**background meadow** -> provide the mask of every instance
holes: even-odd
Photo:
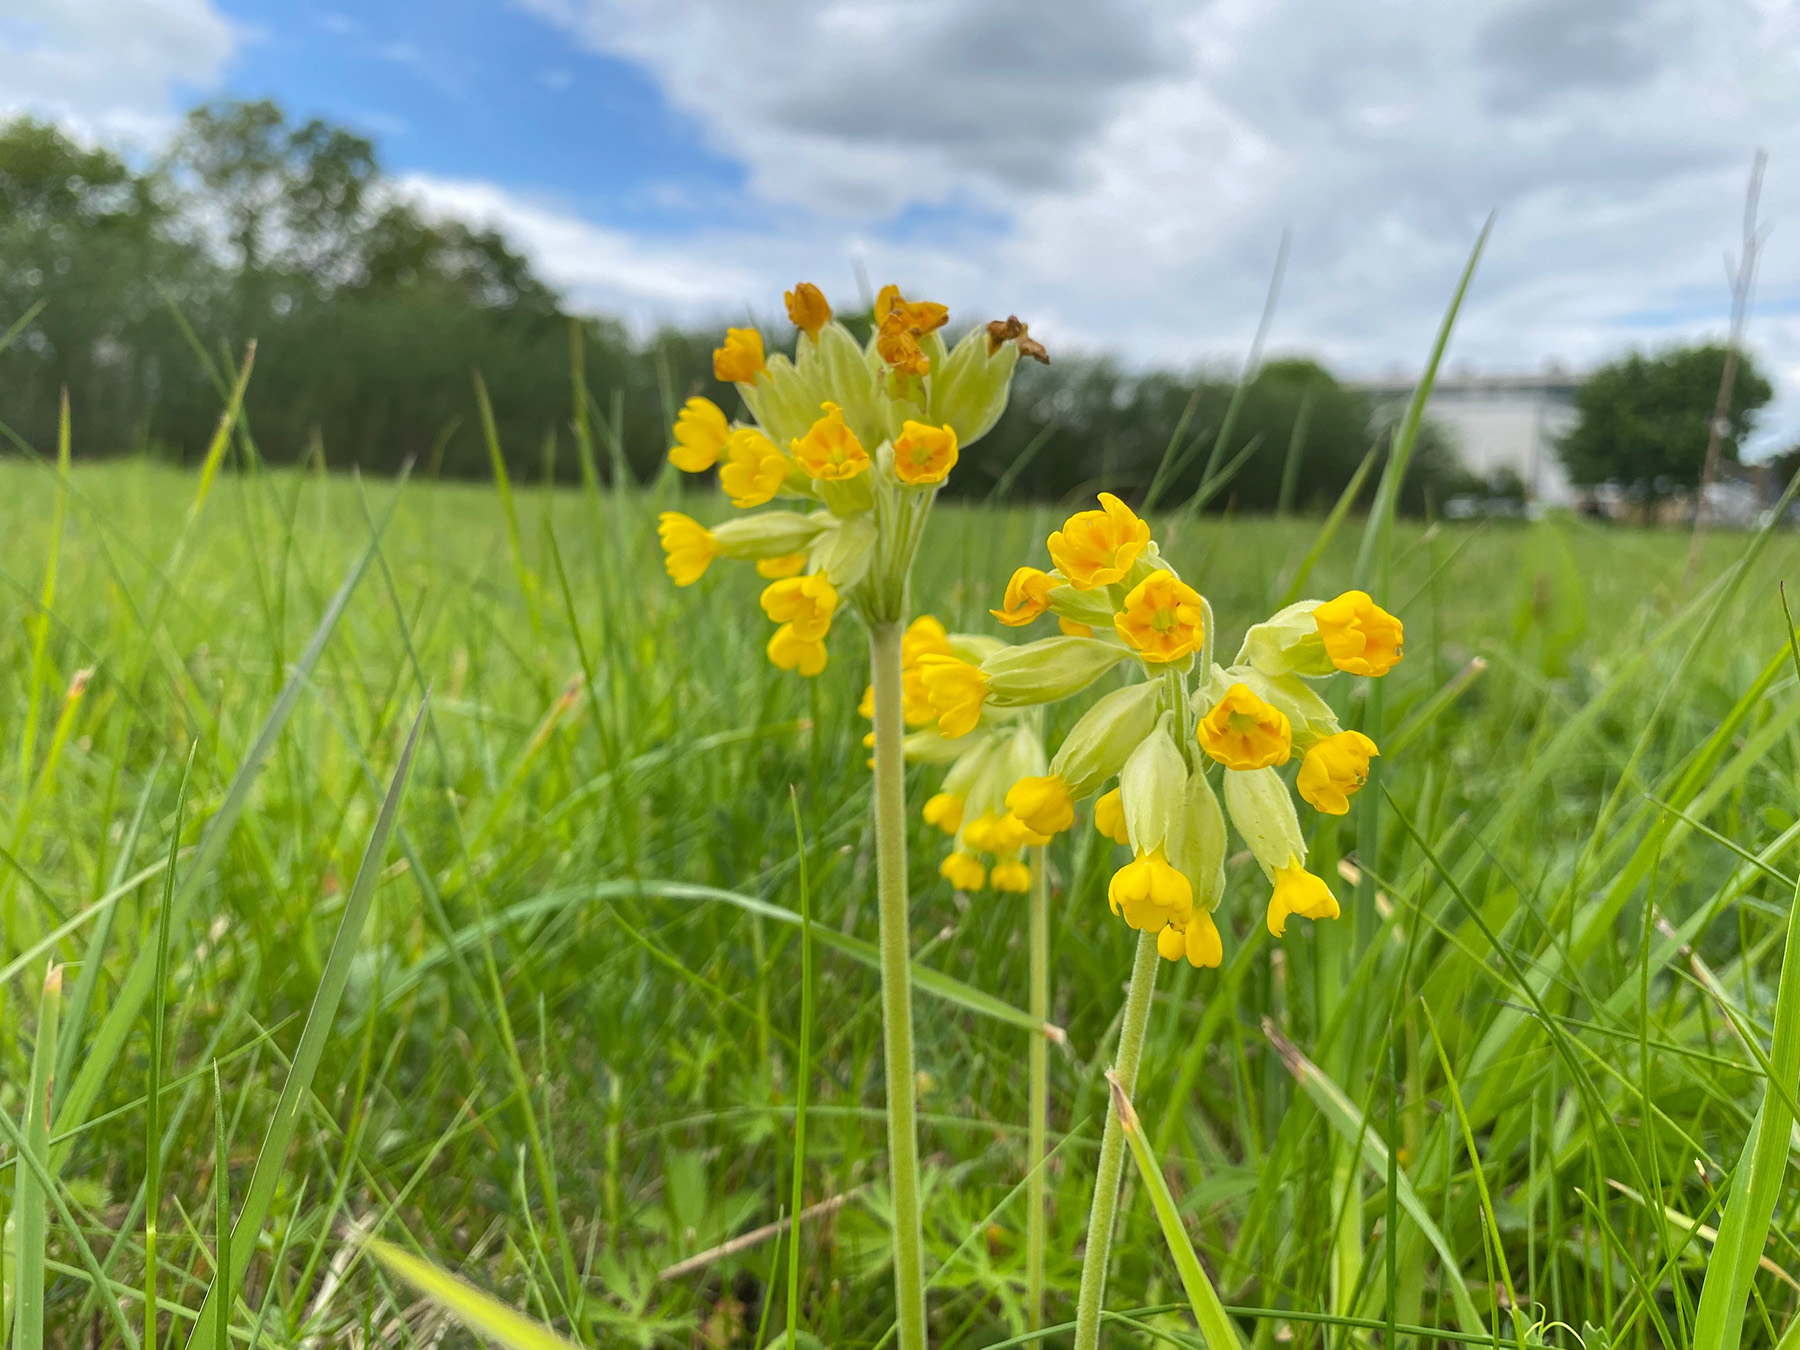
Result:
[[[765,1231],[789,1206],[799,1076],[807,1080],[798,1325],[831,1347],[878,1346],[891,1332],[882,1139],[872,846],[858,712],[868,658],[848,625],[813,682],[771,668],[753,574],[724,566],[679,592],[663,576],[653,519],[667,505],[717,520],[724,500],[610,474],[585,441],[575,486],[378,481],[264,466],[239,434],[214,477],[132,458],[62,470],[46,456],[0,462],[0,1112],[22,1122],[34,1073],[54,1079],[48,1235],[20,1223],[18,1142],[0,1142],[10,1336],[21,1262],[45,1261],[47,1343],[126,1346],[143,1333],[146,1202],[159,1219],[155,1263],[164,1337],[273,1346],[460,1344],[466,1335],[357,1251],[360,1231],[411,1247],[585,1344],[764,1345],[785,1322],[787,1241]],[[1689,535],[1558,520],[1396,526],[1389,606],[1407,623],[1408,658],[1384,683],[1376,848],[1328,820],[1313,843],[1346,917],[1267,936],[1263,882],[1246,855],[1230,863],[1221,971],[1164,967],[1136,1098],[1203,1260],[1255,1346],[1388,1344],[1390,1316],[1402,1341],[1688,1346],[1726,1189],[1766,1081],[1793,878],[1800,710],[1777,585],[1800,561],[1792,536],[1711,533],[1690,571]],[[1024,898],[956,894],[933,873],[943,836],[917,825],[912,916],[933,1343],[987,1347],[1023,1335]],[[1083,822],[1054,846],[1050,1320],[1071,1317],[1110,1043],[1133,942],[1103,900],[1114,849]],[[1148,514],[1176,565],[1211,598],[1226,643],[1297,588],[1328,595],[1350,584],[1360,520],[1183,515],[1172,505]],[[944,502],[934,516],[914,585],[951,627],[1000,632],[984,612],[1064,509]],[[1136,1180],[1128,1182],[1109,1293],[1113,1344],[1192,1338],[1173,1264]],[[1800,1335],[1800,1187],[1781,1187],[1741,1343],[1792,1347]],[[232,1237],[230,1295],[202,1306],[219,1255],[220,1206],[262,1212]],[[60,1000],[41,997],[46,961],[65,963]],[[802,982],[803,890],[816,974]],[[934,771],[908,777],[914,824]],[[267,1131],[292,1127],[292,1146],[263,1159]],[[347,913],[361,936],[331,956]],[[154,966],[167,905],[166,979]]]

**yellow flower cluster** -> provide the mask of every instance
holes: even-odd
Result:
[[[907,576],[931,502],[968,445],[987,432],[1003,412],[1020,353],[1049,360],[1016,317],[975,328],[949,349],[940,334],[949,317],[945,305],[906,299],[895,285],[881,289],[868,342],[858,343],[817,286],[803,281],[784,296],[797,335],[793,356],[769,353],[755,328],[731,328],[713,355],[714,376],[735,386],[749,417],[736,422],[707,397],[688,398],[673,426],[670,462],[688,474],[717,470],[719,485],[734,507],[747,512],[783,497],[810,509],[773,511],[710,528],[679,512],[664,512],[658,524],[668,573],[678,586],[693,585],[718,556],[751,560],[771,585],[762,593],[762,607],[778,626],[767,653],[776,665],[811,677],[824,668],[831,617],[843,602],[871,622],[899,617]]]
[[[1403,625],[1362,591],[1291,605],[1249,630],[1232,665],[1214,662],[1211,605],[1162,558],[1147,523],[1114,495],[1101,494],[1098,509],[1075,513],[1046,540],[1053,570],[1022,566],[1009,579],[996,619],[1015,628],[1052,613],[1065,625],[1065,636],[1002,649],[978,659],[961,652],[931,659],[920,676],[941,739],[956,739],[982,726],[991,709],[1019,708],[1067,697],[1122,662],[1132,662],[1143,677],[1100,698],[1072,729],[1046,770],[1018,775],[1003,798],[1009,816],[1040,837],[1071,827],[1076,801],[1096,793],[1094,827],[1133,853],[1108,885],[1109,907],[1134,929],[1156,933],[1162,956],[1211,967],[1222,961],[1222,939],[1211,914],[1223,894],[1228,818],[1271,882],[1265,922],[1278,937],[1290,917],[1335,918],[1339,905],[1325,881],[1305,869],[1307,846],[1283,769],[1299,758],[1293,786],[1313,810],[1341,816],[1367,778],[1376,743],[1360,731],[1343,729],[1312,683],[1340,672],[1381,677],[1402,658]],[[1068,627],[1102,636],[1068,637]]]

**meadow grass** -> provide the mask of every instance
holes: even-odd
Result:
[[[789,1324],[835,1348],[891,1339],[873,861],[860,700],[867,654],[846,638],[813,682],[771,668],[752,574],[721,568],[685,591],[663,577],[653,518],[674,491],[477,487],[232,469],[208,485],[141,461],[0,466],[0,1038],[0,1201],[7,1216],[5,1331],[40,1260],[46,1345],[433,1345],[467,1335],[366,1255],[361,1234],[419,1253],[585,1344],[764,1345]],[[1795,887],[1800,707],[1776,583],[1800,562],[1793,537],[1714,534],[1686,583],[1687,536],[1558,522],[1396,528],[1389,606],[1408,624],[1407,660],[1384,682],[1377,837],[1321,817],[1313,857],[1343,878],[1344,919],[1266,934],[1263,879],[1246,855],[1230,862],[1222,969],[1163,971],[1135,1090],[1137,1159],[1164,1172],[1167,1195],[1127,1182],[1109,1289],[1111,1343],[1197,1343],[1185,1307],[1194,1265],[1163,1241],[1172,1213],[1250,1346],[1443,1343],[1659,1346],[1732,1343],[1700,1305],[1722,1210],[1759,1107],[1784,1119],[1797,1094],[1776,1000]],[[953,894],[932,872],[943,838],[916,820],[933,772],[911,770],[915,1010],[933,1344],[983,1347],[1025,1336],[1026,898]],[[1116,1015],[1136,936],[1105,910],[1113,847],[1082,823],[1052,847],[1051,1046],[1049,1321],[1071,1319]],[[1157,537],[1214,604],[1227,643],[1286,596],[1321,529],[1318,520],[1172,518]],[[940,504],[914,582],[949,627],[996,631],[984,612],[1064,511]],[[1787,1130],[1763,1145],[1774,1223],[1754,1226],[1743,1345],[1800,1344],[1800,1189],[1783,1167]],[[1320,553],[1307,594],[1350,584],[1355,522]],[[804,1165],[793,1169],[800,1064],[807,1064]],[[815,971],[802,982],[801,876],[805,875]],[[47,1132],[27,1107],[54,1078]],[[716,520],[724,502],[690,495],[686,510]]]

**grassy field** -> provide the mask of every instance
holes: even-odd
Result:
[[[826,673],[808,683],[769,666],[754,574],[722,566],[680,592],[663,575],[652,523],[664,497],[227,473],[200,503],[198,479],[137,462],[57,471],[15,459],[0,466],[0,1073],[7,1334],[44,1250],[48,1344],[130,1346],[145,1326],[147,1193],[163,1342],[284,1346],[462,1344],[465,1336],[346,1241],[364,1230],[417,1250],[585,1344],[762,1345],[785,1324],[786,1242],[771,1235],[692,1261],[781,1217],[789,1201],[802,1009],[811,1024],[798,1324],[829,1347],[876,1347],[890,1333],[876,972],[855,954],[875,925],[858,631],[841,624]],[[1725,1194],[1765,1086],[1799,835],[1800,710],[1775,583],[1800,565],[1793,536],[1716,535],[1685,583],[1686,536],[1559,523],[1399,529],[1389,606],[1407,622],[1407,660],[1385,683],[1379,846],[1338,922],[1266,934],[1263,880],[1245,856],[1231,863],[1220,971],[1164,970],[1136,1097],[1197,1247],[1252,1345],[1386,1345],[1388,1317],[1473,1340],[1565,1345],[1688,1346]],[[1025,1030],[929,988],[916,997],[934,1345],[987,1346],[1022,1334]],[[1082,822],[1054,848],[1053,1013],[1068,1042],[1052,1052],[1050,1319],[1071,1317],[1110,1045],[1135,936],[1106,911],[1113,848]],[[934,872],[943,836],[917,827],[912,940],[920,967],[1018,1006],[1027,997],[1022,897],[953,894]],[[1318,520],[1152,520],[1183,574],[1209,594],[1227,643],[1279,602],[1319,533]],[[984,612],[1062,511],[940,507],[914,583],[949,626],[1000,632]],[[1191,1335],[1174,1267],[1141,1190],[1129,1185],[1114,1255],[1112,1345]],[[1787,1174],[1742,1343],[1800,1345],[1800,1188]],[[34,1075],[52,1082],[48,1240],[17,1204]],[[1305,591],[1329,596],[1349,583],[1356,521],[1321,553]],[[229,1296],[210,1301],[221,1210],[237,1217]],[[1323,872],[1356,849],[1357,814],[1314,839]],[[431,693],[396,815],[381,810],[427,687]],[[802,880],[815,925],[816,988],[801,997]],[[335,934],[367,906],[358,941],[332,956]],[[936,775],[919,769],[908,787],[914,819]],[[64,962],[60,996],[42,995],[47,961]]]

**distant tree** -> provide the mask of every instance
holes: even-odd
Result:
[[[1573,482],[1582,486],[1611,482],[1647,498],[1664,498],[1680,488],[1696,488],[1702,470],[1726,352],[1721,344],[1678,346],[1650,356],[1637,353],[1597,369],[1575,393],[1576,425],[1560,442],[1560,452]],[[1736,375],[1721,452],[1723,459],[1737,462],[1741,439],[1752,427],[1755,414],[1772,396],[1772,387],[1744,353]]]

